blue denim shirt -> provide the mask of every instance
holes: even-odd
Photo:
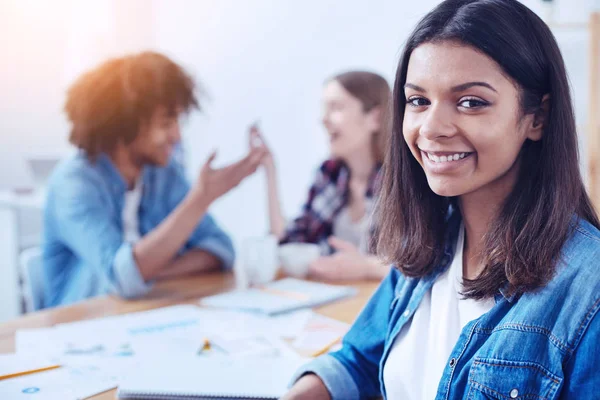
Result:
[[[600,232],[588,222],[574,219],[574,231],[564,246],[556,275],[545,287],[534,293],[527,293],[518,297],[506,297],[499,292],[494,306],[489,312],[465,326],[449,358],[438,386],[437,399],[587,399],[600,398],[600,318],[597,314],[600,307]],[[395,267],[380,286],[345,337],[340,350],[317,358],[300,370],[294,380],[309,372],[315,373],[322,379],[333,398],[346,400],[386,396],[382,372],[394,340],[418,307],[425,294],[452,260],[459,223],[457,216],[451,219],[445,255],[440,268],[430,276],[420,279],[404,277]]]
[[[44,219],[43,264],[45,293],[43,306],[48,307],[67,304],[102,294],[117,294],[126,298],[134,298],[142,295],[150,290],[153,282],[145,282],[141,277],[132,252],[132,246],[124,241],[122,214],[127,187],[125,181],[107,156],[101,155],[95,163],[90,162],[83,151],[61,162],[53,173],[49,184]],[[143,190],[139,211],[139,228],[141,237],[154,229],[175,209],[189,191],[189,185],[180,164],[172,160],[167,167],[145,167],[142,174]],[[193,248],[205,250],[221,258],[224,268],[231,268],[234,258],[234,252],[231,240],[218,226],[211,216],[206,214],[179,254]]]

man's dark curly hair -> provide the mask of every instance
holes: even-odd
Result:
[[[164,55],[152,51],[113,59],[107,61],[78,78],[68,91],[67,98],[64,109],[72,125],[69,141],[84,151],[90,159],[94,159],[98,154],[111,152],[119,141],[129,144],[136,138],[141,123],[150,118],[158,106],[164,106],[170,114],[176,115],[180,112],[187,113],[193,108],[200,109],[195,93],[195,84],[191,76],[178,65]]]

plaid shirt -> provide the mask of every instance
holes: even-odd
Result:
[[[289,223],[281,243],[300,242],[320,244],[323,254],[329,254],[333,252],[327,241],[332,234],[334,222],[338,214],[348,203],[350,193],[349,192],[350,172],[348,168],[343,162],[335,160],[327,160],[321,165],[314,182],[310,189],[308,199],[303,207],[301,215]],[[380,180],[381,164],[378,164],[369,178],[366,196],[370,200],[375,197]]]

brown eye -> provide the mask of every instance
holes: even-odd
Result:
[[[422,97],[412,97],[407,100],[407,104],[411,106],[412,107],[419,107],[426,106],[430,104],[428,100]]]
[[[485,107],[489,105],[489,103],[480,99],[474,98],[466,98],[468,99],[463,99],[459,102],[459,106],[463,108],[472,109],[481,108]]]

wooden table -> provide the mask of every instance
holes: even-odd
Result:
[[[133,301],[128,301],[112,296],[103,296],[84,301],[75,305],[46,310],[26,315],[0,325],[0,353],[15,352],[15,332],[19,329],[48,327],[58,324],[146,310],[178,304],[196,303],[199,298],[234,289],[235,285],[235,280],[232,274],[213,273],[199,276],[176,279],[159,283],[148,295],[141,299]],[[350,285],[358,289],[358,294],[353,297],[314,309],[321,314],[348,323],[352,323],[377,287],[378,282],[340,283]],[[116,398],[116,389],[94,397],[93,400],[111,400]]]

